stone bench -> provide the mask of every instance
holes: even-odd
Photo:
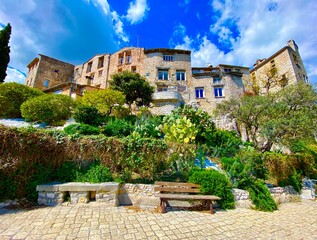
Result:
[[[73,204],[80,203],[87,203],[90,201],[102,202],[107,204],[110,206],[118,206],[118,201],[119,183],[112,182],[98,183],[95,184],[91,183],[69,182],[71,183],[52,183],[40,185],[36,186],[36,191],[38,191],[38,204],[51,206],[58,205],[65,201],[69,201]]]

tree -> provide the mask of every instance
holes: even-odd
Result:
[[[10,48],[9,43],[11,32],[11,25],[8,23],[6,27],[0,31],[0,60],[1,58],[0,67],[0,83],[3,83],[5,78],[6,78],[6,70],[10,60]]]
[[[26,86],[27,85],[20,84],[13,82],[8,82],[10,83],[6,83],[0,84],[0,117],[5,118],[20,118],[21,116],[21,112],[20,110],[21,104],[27,100],[44,94],[43,92],[37,89]]]
[[[272,91],[271,90],[277,87],[278,89],[279,90],[284,88],[288,83],[288,79],[285,74],[280,75],[278,68],[275,66],[270,66],[272,67],[268,67],[264,68],[262,72],[261,72],[257,78],[255,74],[251,74],[250,79],[247,85],[247,94],[250,95],[268,94]]]
[[[73,99],[68,96],[59,94],[45,94],[28,100],[21,105],[21,112],[26,121],[35,121],[44,122],[55,126],[64,125],[67,119],[71,117],[73,109],[75,108],[75,103]]]
[[[294,141],[313,137],[317,129],[317,125],[316,121],[317,115],[317,95],[311,86],[299,83],[294,85],[288,86],[276,93],[263,96],[244,96],[240,99],[227,101],[219,104],[215,113],[218,115],[228,114],[232,119],[236,121],[240,129],[244,128],[246,132],[248,140],[254,143],[262,152],[271,150],[273,143],[289,146]]]
[[[134,102],[137,106],[149,106],[152,100],[152,95],[154,92],[154,87],[151,86],[144,77],[143,78],[140,74],[126,71],[112,75],[112,80],[110,83],[110,88],[116,90],[120,91],[124,93],[126,97],[126,102],[129,106],[131,110],[131,106]]]
[[[110,116],[109,115],[111,114],[114,107],[118,107],[122,106],[125,102],[125,97],[123,93],[122,92],[110,89],[104,89],[106,90],[102,90],[92,91],[86,92],[80,101],[80,104],[86,106],[95,106],[101,114]]]

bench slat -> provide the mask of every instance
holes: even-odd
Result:
[[[166,186],[175,186],[188,187],[199,188],[199,185],[198,184],[190,183],[174,182],[165,182],[157,181],[153,184],[155,185]]]
[[[198,193],[201,191],[197,188],[184,188],[162,187],[154,187],[154,191],[167,192],[171,192],[188,193]]]
[[[166,199],[185,200],[218,200],[222,199],[217,196],[209,195],[192,195],[174,194],[155,194],[156,197],[158,197]]]

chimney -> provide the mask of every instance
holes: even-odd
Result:
[[[289,40],[287,43],[287,45],[293,49],[294,51],[298,51],[298,47],[294,40]]]

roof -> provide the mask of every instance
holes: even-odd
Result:
[[[231,67],[236,68],[243,68],[249,70],[249,67],[240,66],[234,65],[220,64],[218,66],[229,67],[233,68]]]
[[[27,66],[29,68],[37,62],[39,61],[39,58],[37,57],[33,59]]]
[[[290,46],[286,46],[284,47],[275,53],[271,56],[269,57],[265,60],[260,63],[252,69],[250,70],[250,74],[251,73],[258,69],[264,65],[269,62],[274,58],[286,50],[289,49],[293,50]]]
[[[162,48],[154,48],[152,49],[145,49],[144,52],[145,54],[158,52],[167,53],[172,53],[187,54],[191,54],[191,51],[189,50],[174,49]]]
[[[51,57],[41,54],[39,54],[40,57],[44,57],[55,60],[56,61],[57,61],[70,65],[74,66],[75,65],[64,61],[62,61],[58,59]]]

